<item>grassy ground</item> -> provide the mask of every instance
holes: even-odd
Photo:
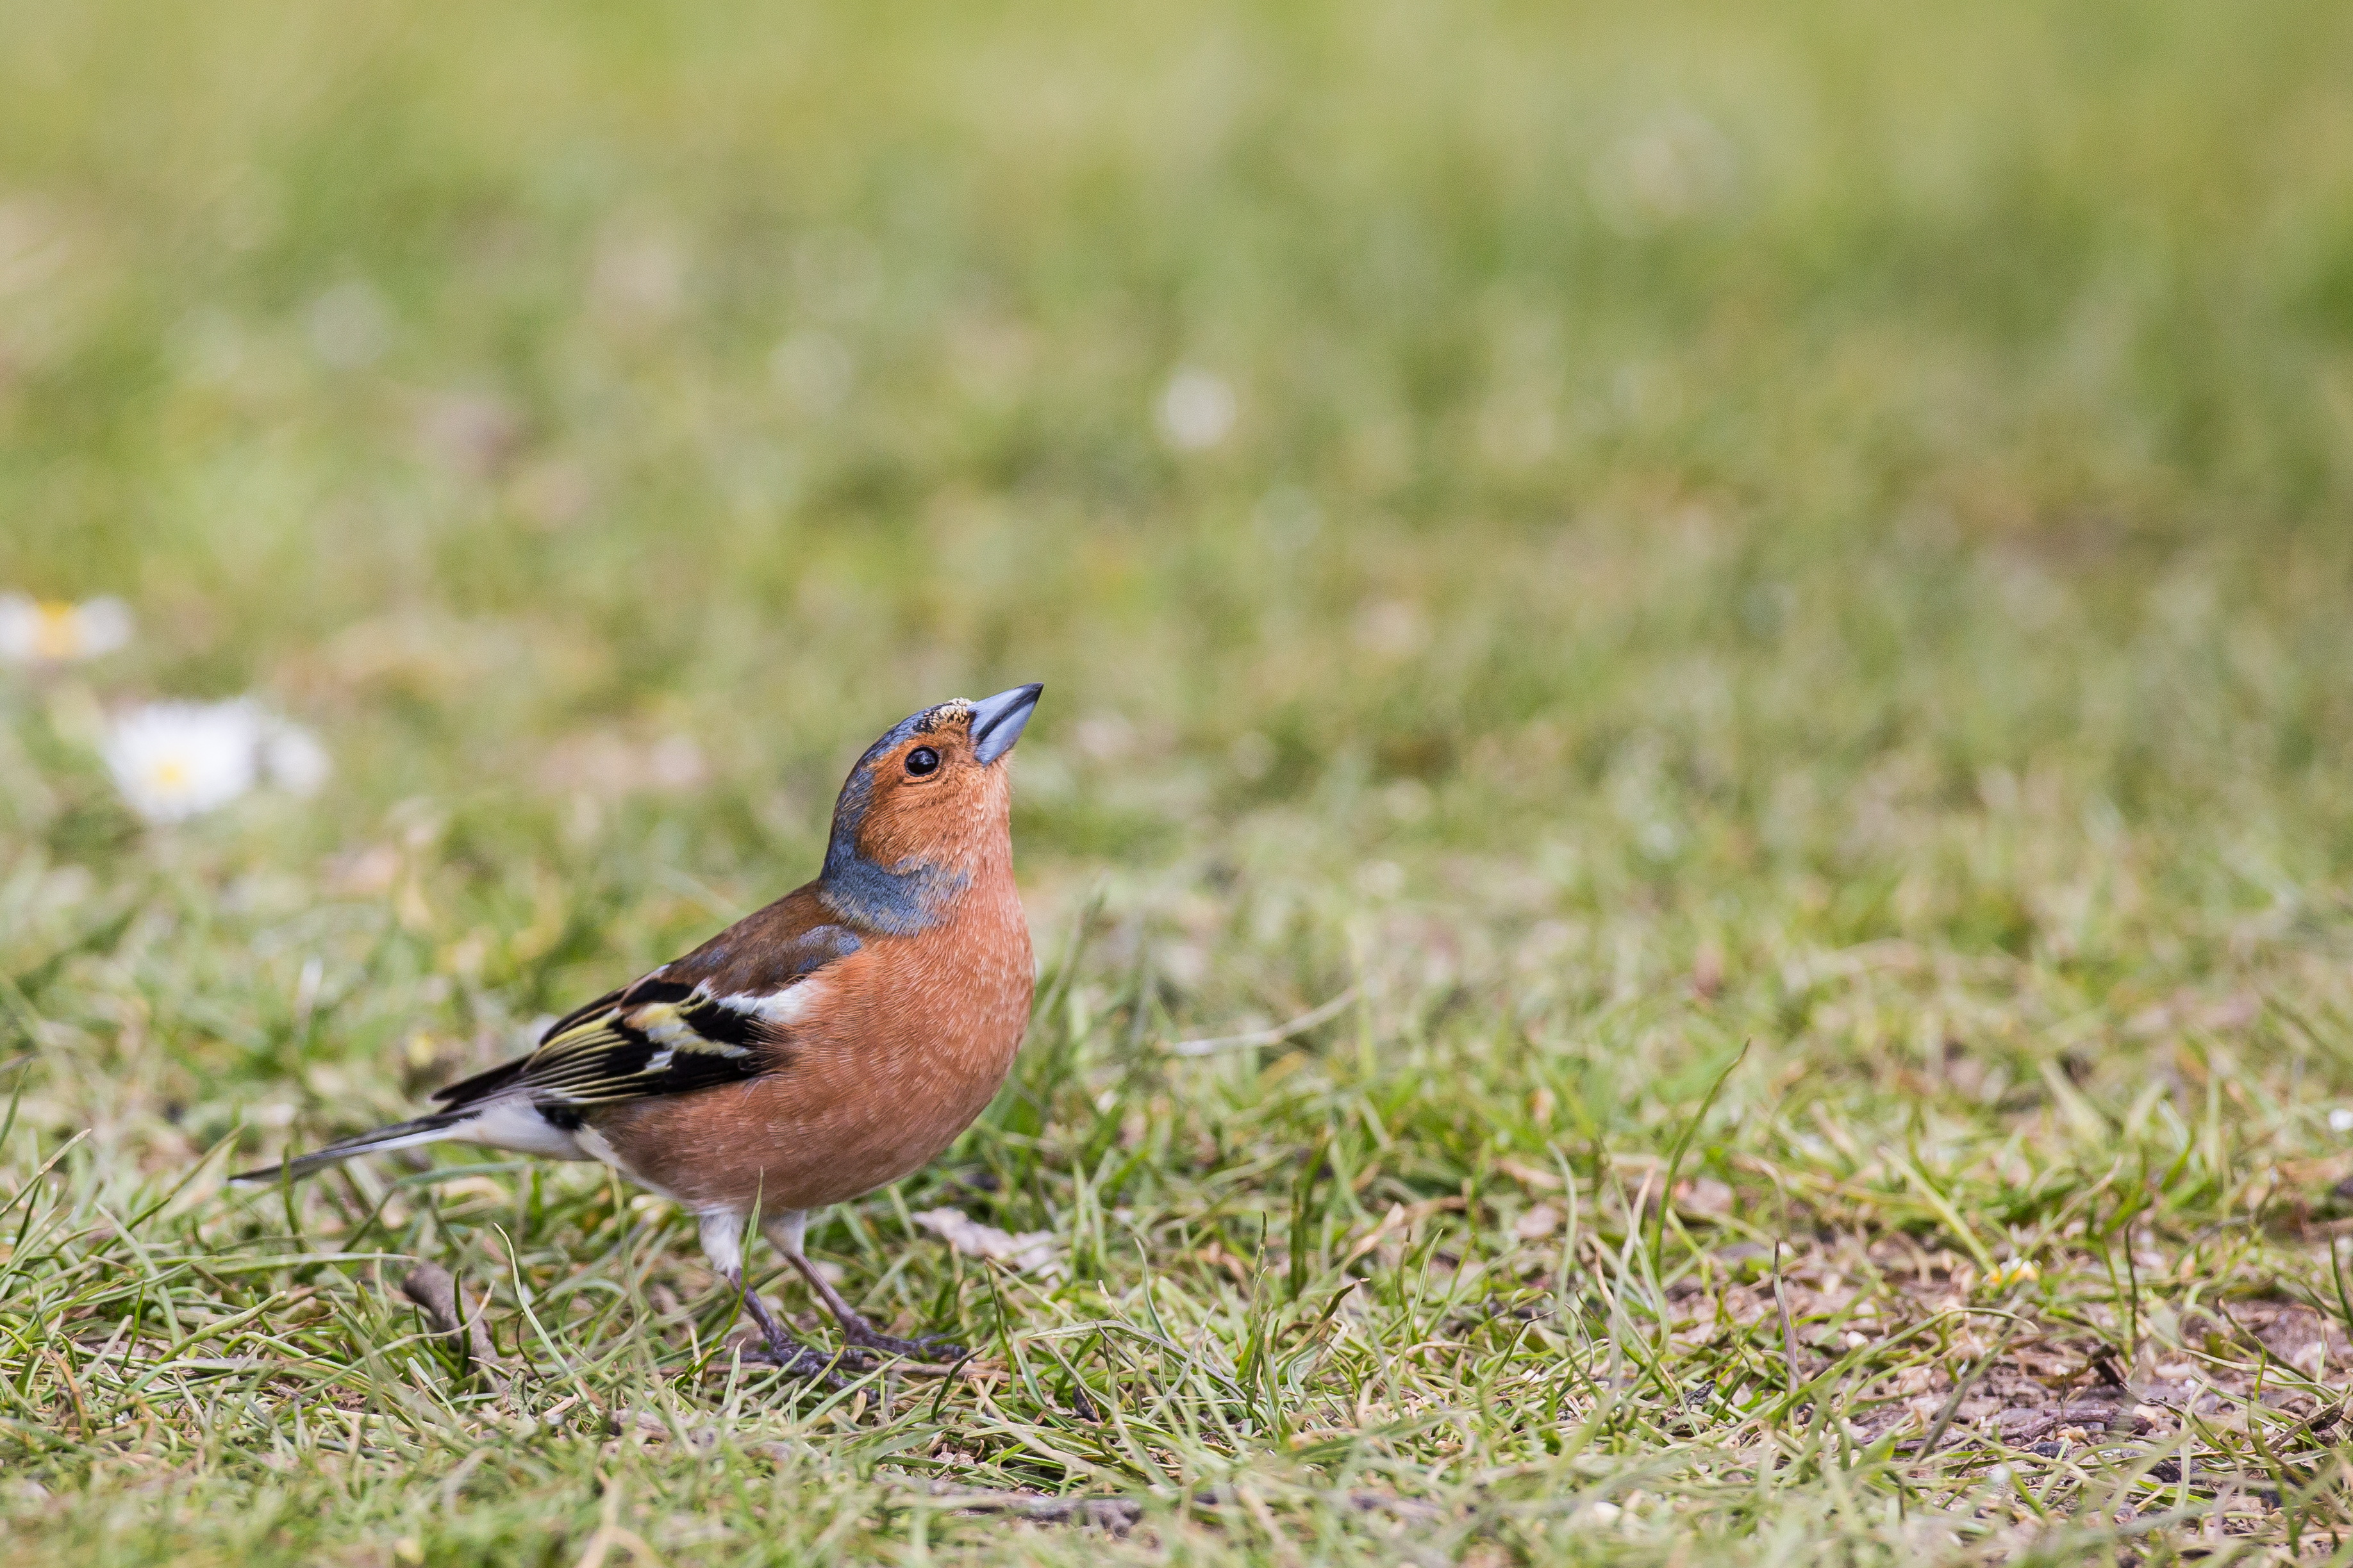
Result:
[[[1570,6],[596,5],[32,4],[0,16],[0,587],[128,598],[141,636],[103,662],[0,678],[0,1001],[16,1098],[0,1151],[0,1520],[10,1563],[2046,1562],[2353,1554],[2345,1397],[2353,1300],[2331,1272],[2353,1109],[2353,12],[2324,3]],[[878,1376],[823,1398],[733,1367],[731,1318],[678,1214],[583,1168],[379,1161],[277,1197],[221,1191],[234,1162],[369,1123],[809,874],[839,773],[871,734],[922,702],[1038,678],[1050,692],[1021,755],[1016,845],[1048,974],[1016,1085],[937,1168],[828,1218],[811,1240],[868,1310],[975,1343],[965,1377]],[[322,732],[339,763],[330,786],[151,832],[121,808],[90,744],[116,704],[252,691]],[[483,1303],[507,1385],[470,1372],[396,1287],[423,1258]],[[1057,1243],[1050,1275],[955,1254],[909,1215],[942,1205]],[[1298,1017],[1340,1008],[1275,1043],[1171,1052]]]

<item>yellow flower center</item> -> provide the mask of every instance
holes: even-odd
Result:
[[[36,605],[37,623],[33,638],[37,656],[48,660],[61,660],[75,657],[81,649],[82,640],[76,607],[70,602],[47,601]]]

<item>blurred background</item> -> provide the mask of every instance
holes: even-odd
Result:
[[[1316,1540],[1401,1550],[1357,1484],[1527,1524],[1527,1562],[1603,1527],[1555,1506],[1614,1464],[1667,1528],[1928,1563],[1991,1528],[1965,1476],[1783,1466],[1685,1441],[1711,1385],[1799,1400],[1797,1329],[1853,1373],[1842,1409],[1892,1421],[1853,1293],[1875,1279],[1915,1416],[1940,1431],[2001,1345],[1908,1340],[1958,1302],[2043,1311],[2038,1376],[2089,1387],[2101,1331],[2143,1380],[2216,1339],[2191,1306],[2309,1287],[2353,1190],[2353,7],[2323,0],[1200,4],[20,0],[0,7],[0,1185],[27,1201],[0,1261],[0,1382],[23,1408],[0,1511],[55,1562],[449,1562],[605,1554],[619,1509],[602,1441],[418,1448],[406,1414],[445,1396],[385,1259],[442,1258],[518,1351],[573,1358],[617,1411],[726,1400],[742,1436],[790,1432],[789,1504],[744,1528],[735,1461],[626,1458],[638,1524],[681,1563],[891,1534],[881,1457],[991,1486],[1147,1488],[1171,1505],[1244,1468]],[[282,1197],[220,1194],[230,1163],[375,1123],[812,874],[848,764],[904,713],[1035,679],[1047,696],[1017,755],[1016,856],[1047,979],[1015,1084],[940,1164],[819,1222],[810,1243],[870,1311],[1034,1359],[1122,1322],[1184,1363],[1092,1374],[1174,1459],[1111,1448],[1073,1382],[839,1415],[821,1450],[693,1370],[733,1320],[680,1215],[589,1170],[360,1163]],[[1514,1407],[1587,1357],[1620,1426],[1565,1449]],[[909,1217],[945,1208],[1053,1261],[986,1272]],[[1290,1389],[1237,1427],[1196,1355]],[[2213,1506],[2298,1489],[2265,1447]],[[2246,1376],[2348,1361],[2304,1329]]]
[[[122,1116],[174,1158],[266,1096],[343,1125],[457,1060],[806,877],[846,764],[890,721],[934,700],[1041,679],[1049,696],[1020,756],[1018,847],[1044,947],[1097,898],[1115,963],[1150,964],[1153,1027],[1204,1031],[1290,1016],[1364,973],[1419,996],[1482,986],[1524,1021],[1684,990],[1867,1076],[1942,1071],[1948,1033],[2032,1054],[2032,1013],[1883,1020],[1786,1011],[1791,955],[1877,942],[2028,961],[2067,996],[2121,1018],[2195,993],[2227,1024],[2234,963],[2332,925],[2352,847],[2353,13],[2332,4],[1587,5],[748,5],[241,0],[185,9],[91,0],[13,8],[0,24],[0,587],[41,602],[119,598],[132,631],[22,657],[0,684],[0,826],[12,845],[9,952],[41,985],[102,951],[112,979],[44,1005],[59,1126]],[[141,702],[246,699],[318,742],[332,773],[151,827],[109,773],[108,727]]]

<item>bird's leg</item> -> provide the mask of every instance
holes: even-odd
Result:
[[[765,1230],[770,1241],[798,1270],[839,1323],[847,1343],[860,1349],[934,1363],[949,1363],[965,1358],[965,1348],[937,1335],[907,1339],[884,1333],[856,1310],[805,1256],[802,1244],[807,1224],[807,1211],[795,1211],[780,1216]]]
[[[741,1215],[708,1212],[701,1217],[701,1238],[707,1258],[738,1295],[762,1333],[766,1346],[741,1352],[744,1362],[770,1363],[787,1375],[808,1378],[833,1387],[846,1386],[833,1369],[833,1360],[791,1337],[754,1290],[748,1289],[744,1273],[740,1237]]]
[[[859,1313],[801,1253],[786,1255],[839,1321],[847,1343],[860,1348],[930,1363],[945,1363],[962,1360],[966,1350],[939,1334],[909,1339],[884,1333]]]

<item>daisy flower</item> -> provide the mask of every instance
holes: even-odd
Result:
[[[133,625],[129,608],[121,599],[106,595],[78,604],[59,601],[38,601],[18,592],[0,593],[0,662],[20,665],[53,665],[89,659],[118,649],[129,641]]]
[[[332,770],[327,752],[309,731],[272,716],[249,698],[216,703],[160,702],[130,710],[113,719],[101,747],[105,762],[130,807],[149,823],[174,823],[218,809],[250,791],[264,779],[298,795],[314,794]]]
[[[132,710],[113,720],[102,746],[103,756],[128,804],[141,816],[153,823],[176,822],[222,807],[248,792],[256,782],[261,731],[259,712],[248,701],[217,703],[160,702]]]

